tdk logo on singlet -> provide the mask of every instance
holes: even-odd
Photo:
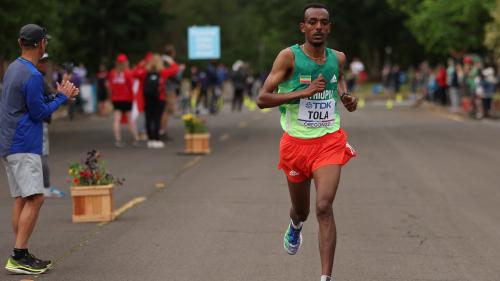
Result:
[[[332,104],[331,102],[315,103],[308,102],[307,104],[306,102],[306,108],[311,109],[317,110],[320,109],[328,109],[332,108]]]

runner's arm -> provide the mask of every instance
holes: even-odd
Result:
[[[275,91],[280,83],[286,80],[291,70],[293,70],[294,58],[293,53],[288,48],[281,51],[278,55],[274,63],[271,71],[259,93],[257,100],[257,105],[261,108],[268,108],[278,106],[293,100],[308,97],[317,92],[315,88],[311,87],[313,83],[306,89],[285,94],[276,94]]]
[[[346,83],[344,77],[344,68],[346,60],[346,55],[342,52],[336,51],[336,53],[339,63],[339,74],[338,89],[338,93],[343,104],[346,109],[350,112],[352,112],[356,110],[357,106],[357,99],[353,96],[348,93]]]

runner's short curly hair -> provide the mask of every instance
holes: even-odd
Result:
[[[303,9],[303,14],[302,21],[306,20],[305,19],[305,14],[308,9],[312,8],[316,8],[325,9],[330,15],[330,12],[327,6],[321,3],[310,3],[306,5],[305,5]]]

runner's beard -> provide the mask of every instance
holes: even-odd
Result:
[[[316,48],[323,47],[325,43],[325,41],[319,42],[313,42],[315,41],[311,42],[311,45]]]

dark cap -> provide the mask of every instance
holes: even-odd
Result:
[[[39,26],[35,24],[28,24],[24,26],[20,29],[19,39],[20,38],[21,40],[23,45],[26,45],[37,46],[39,42],[40,42],[44,39],[49,39],[46,29]]]

